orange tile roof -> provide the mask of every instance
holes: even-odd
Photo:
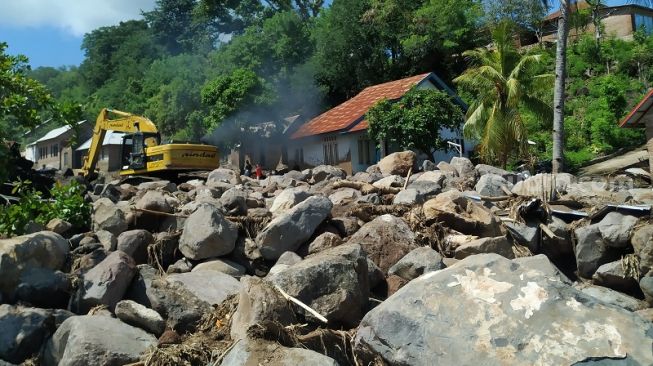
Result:
[[[432,73],[426,73],[411,77],[368,87],[362,91],[356,96],[316,117],[299,128],[290,138],[295,139],[343,130],[360,120],[375,103],[384,98],[392,100],[399,99],[413,87],[429,77]],[[364,121],[354,127],[356,131],[367,129],[367,123]],[[360,127],[364,123],[364,127]]]

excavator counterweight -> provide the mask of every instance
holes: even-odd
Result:
[[[124,132],[121,153],[121,175],[158,175],[203,170],[213,170],[219,166],[219,159],[217,147],[211,145],[183,143],[167,144],[161,144],[161,138],[155,124],[147,118],[120,111],[105,108],[101,110],[96,121],[88,154],[85,158],[80,174],[91,180],[95,174],[95,170],[102,146],[103,141],[107,131]]]

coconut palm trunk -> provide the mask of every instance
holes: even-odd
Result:
[[[554,96],[553,133],[553,147],[552,168],[554,173],[556,173],[564,171],[564,117],[565,95],[566,69],[566,53],[568,33],[569,7],[569,0],[560,0],[560,17],[558,21],[555,73]]]

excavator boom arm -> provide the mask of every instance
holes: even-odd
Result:
[[[156,127],[152,121],[144,117],[138,116],[125,112],[104,108],[98,115],[94,129],[90,147],[81,169],[82,175],[87,178],[94,173],[103,142],[106,132],[110,130],[118,132],[125,132],[129,133],[144,132],[157,133],[158,131]],[[114,114],[121,117],[112,119],[109,114]]]

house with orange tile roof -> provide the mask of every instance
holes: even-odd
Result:
[[[305,123],[290,135],[288,146],[288,163],[290,167],[298,166],[302,168],[327,164],[341,167],[350,174],[362,171],[380,160],[382,152],[389,153],[400,150],[399,147],[383,144],[383,149],[377,148],[377,142],[371,141],[367,133],[368,123],[365,116],[369,109],[377,102],[383,99],[394,101],[401,99],[411,88],[438,89],[451,95],[464,110],[466,105],[451,88],[433,73],[425,73],[419,75],[368,87],[352,98]],[[461,131],[442,130],[441,133],[445,138],[461,145],[465,156],[471,150],[472,142],[464,140]],[[453,156],[457,156],[458,152],[450,151],[438,151],[435,155],[437,160],[449,161]]]

